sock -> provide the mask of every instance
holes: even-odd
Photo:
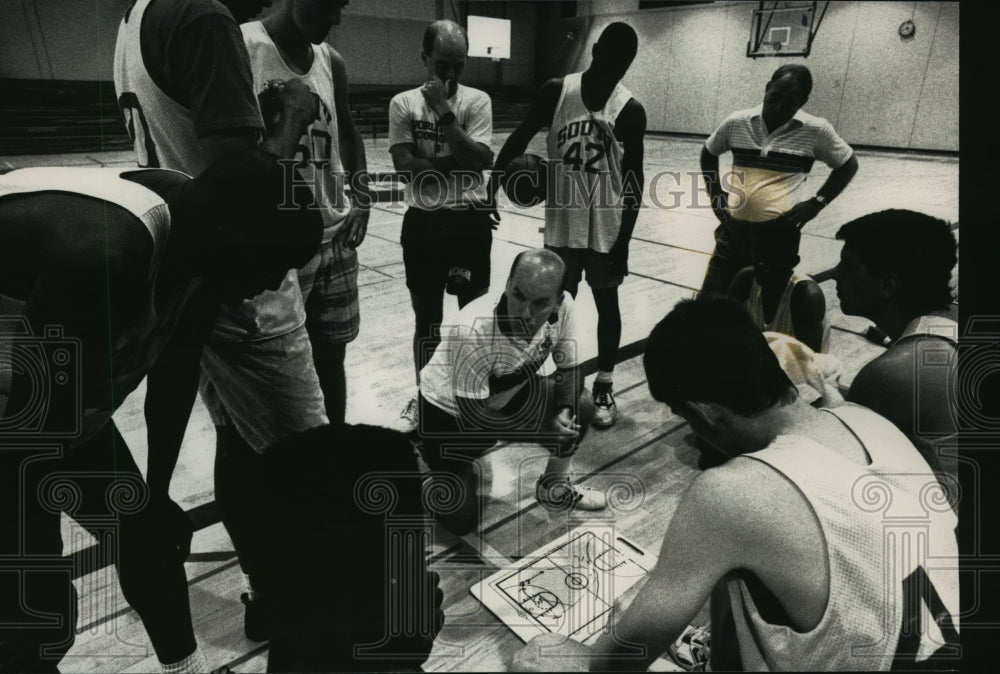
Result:
[[[595,380],[593,388],[595,391],[602,390],[611,390],[613,382],[613,373],[599,370]]]
[[[252,586],[251,581],[249,575],[244,573],[243,575],[243,581],[244,589],[248,596],[248,599],[252,601],[257,598],[257,593]]]
[[[200,650],[196,647],[195,651],[190,655],[176,663],[166,664],[161,663],[162,671],[166,674],[201,674],[208,671],[208,667],[203,655]]]
[[[543,474],[539,479],[545,487],[549,487],[554,484],[567,483],[571,483],[573,479],[571,473],[571,463],[572,457],[559,458],[555,456],[551,456],[548,461]]]

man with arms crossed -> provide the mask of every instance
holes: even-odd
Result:
[[[602,637],[592,650],[572,641],[558,645],[549,653],[568,655],[576,665],[596,671],[615,669],[645,670],[676,638],[712,596],[712,670],[874,670],[958,667],[958,589],[956,517],[950,508],[925,492],[938,487],[933,472],[906,437],[887,420],[864,408],[848,404],[832,410],[819,410],[802,401],[743,307],[726,298],[704,298],[683,301],[652,330],[643,360],[652,396],[689,422],[696,434],[730,459],[700,474],[682,497],[671,520],[650,578],[609,634]],[[543,669],[567,668],[567,664],[536,651]]]
[[[493,221],[484,207],[486,187],[482,172],[492,165],[492,113],[490,97],[481,91],[459,84],[466,60],[468,41],[464,30],[456,23],[444,20],[431,23],[425,31],[421,56],[427,71],[427,81],[420,87],[399,94],[391,100],[389,110],[389,142],[394,168],[410,179],[406,187],[407,210],[402,223],[401,240],[407,283],[415,316],[413,350],[417,383],[440,338],[437,333],[443,314],[444,291],[456,295],[460,309],[489,289]],[[400,415],[410,432],[418,425],[417,400],[412,399]]]
[[[612,394],[613,376],[621,335],[621,317],[617,290],[627,273],[628,248],[640,207],[644,180],[642,165],[646,115],[643,107],[620,82],[637,53],[637,37],[631,26],[618,22],[608,25],[592,49],[592,64],[586,71],[547,81],[529,115],[506,141],[498,157],[490,187],[494,195],[504,166],[523,152],[537,131],[548,125],[548,161],[554,163],[545,212],[545,246],[560,254],[568,269],[568,291],[575,297],[585,269],[597,310],[598,371],[593,388],[595,407],[593,423],[604,428],[615,423],[618,410]]]

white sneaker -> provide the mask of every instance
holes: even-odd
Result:
[[[593,425],[599,427],[609,427],[614,424],[617,418],[617,407],[610,389],[593,394],[594,404],[594,416],[592,420]]]
[[[603,510],[606,506],[606,497],[603,491],[562,480],[545,480],[543,476],[536,482],[536,498],[545,507],[552,510],[567,510],[571,508],[590,511]]]
[[[398,417],[402,420],[400,431],[406,434],[415,433],[419,426],[419,407],[417,398],[411,398]]]
[[[672,660],[686,671],[705,671],[710,658],[710,649],[711,635],[708,627],[693,627],[689,625],[673,644],[667,649]]]

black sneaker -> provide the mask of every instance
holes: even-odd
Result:
[[[609,427],[613,425],[617,418],[617,407],[613,397],[611,387],[595,387],[593,391],[594,409],[594,415],[591,423],[595,426],[603,428]]]
[[[270,632],[269,617],[261,599],[255,599],[251,600],[248,593],[245,592],[240,595],[240,601],[245,605],[244,630],[247,639],[257,642],[268,641]]]

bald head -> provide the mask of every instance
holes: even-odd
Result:
[[[527,334],[535,334],[550,316],[557,312],[562,302],[565,271],[565,266],[561,258],[554,252],[544,249],[536,249],[520,253],[514,260],[506,287],[507,306],[509,317],[522,320]]]
[[[563,281],[565,273],[565,264],[558,254],[548,249],[535,249],[520,253],[516,256],[511,268],[510,280],[519,275],[526,279],[530,278],[533,283],[554,287],[554,295],[558,295],[563,289]]]
[[[426,29],[423,38],[423,53],[428,56],[432,54],[437,46],[462,49],[467,52],[468,46],[467,36],[463,28],[455,22],[450,20],[439,20],[431,23]]]
[[[441,19],[430,24],[424,32],[422,59],[427,69],[428,82],[436,77],[446,84],[448,98],[454,97],[465,65],[468,49],[468,42],[465,31],[456,22]]]

